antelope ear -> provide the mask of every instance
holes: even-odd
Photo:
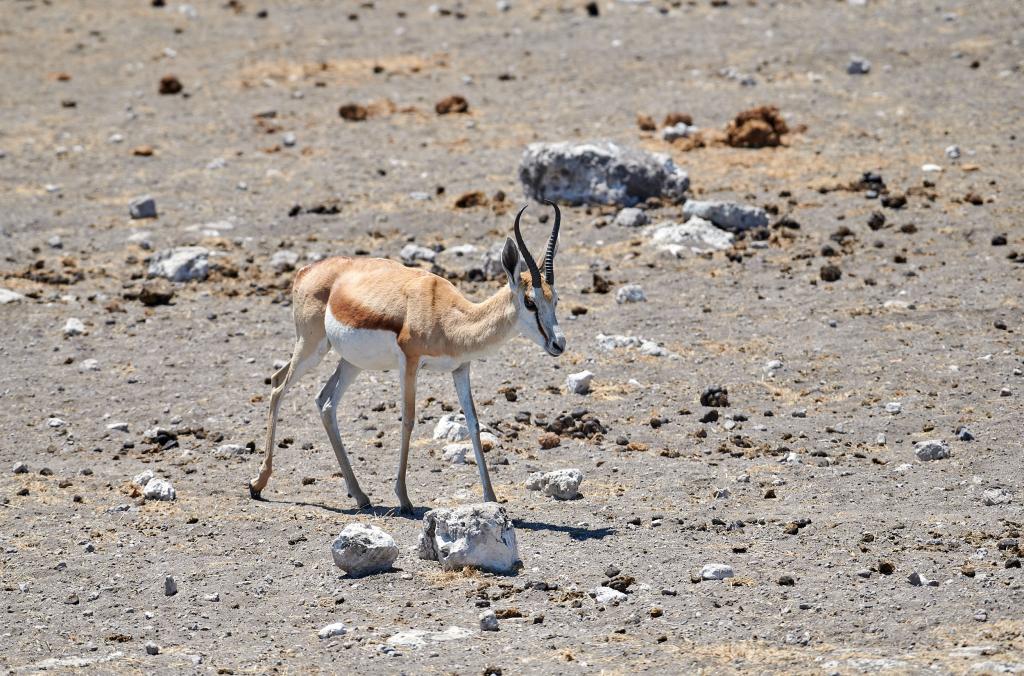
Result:
[[[501,263],[503,268],[507,275],[509,284],[513,291],[518,289],[522,265],[517,246],[511,238],[507,238],[501,254]]]

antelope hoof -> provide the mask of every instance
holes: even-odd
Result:
[[[411,516],[414,515],[414,508],[411,502],[402,502],[399,510],[400,514]]]
[[[364,494],[360,494],[355,496],[350,496],[356,500],[358,508],[363,509],[370,508],[372,504],[371,500]]]
[[[252,482],[249,482],[248,486],[249,490],[250,497],[255,500],[262,500],[261,495],[261,489],[256,489]]]

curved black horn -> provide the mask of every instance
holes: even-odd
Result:
[[[520,231],[520,219],[523,212],[527,209],[528,205],[524,205],[518,213],[514,222],[514,233],[518,247],[524,259],[531,274],[533,287],[541,288],[541,279],[540,272],[535,261],[527,248]]]
[[[555,255],[560,225],[560,211],[556,203],[544,199],[545,203],[554,208],[555,212],[555,219],[551,234],[548,241],[544,262],[545,276],[546,282],[550,285],[554,284],[553,260]]]

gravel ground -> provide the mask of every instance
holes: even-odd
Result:
[[[0,663],[7,671],[348,673],[995,672],[1024,670],[1021,551],[1024,256],[1020,123],[1024,109],[1023,13],[1015,0],[598,3],[596,18],[579,2],[424,4],[249,1],[153,7],[149,1],[6,2],[0,23],[0,286],[25,297],[0,306],[0,600]],[[424,510],[479,501],[476,467],[446,463],[431,429],[458,401],[447,375],[423,375],[408,479],[416,516],[400,516],[392,489],[400,431],[395,373],[364,374],[345,399],[338,419],[358,477],[376,507],[359,511],[348,496],[312,400],[334,366],[332,357],[290,391],[282,410],[274,475],[262,501],[251,500],[245,484],[258,471],[273,365],[291,354],[290,266],[270,264],[273,254],[397,256],[404,244],[489,247],[504,240],[522,193],[516,170],[529,142],[605,140],[670,155],[690,175],[693,198],[734,200],[768,210],[772,225],[740,237],[731,250],[670,259],[650,245],[647,230],[612,224],[615,208],[565,206],[558,266],[559,311],[570,349],[557,360],[522,338],[473,370],[479,414],[502,438],[488,454],[496,491],[515,523],[523,566],[514,576],[445,571],[414,554]],[[351,580],[332,564],[330,541],[353,521],[376,525],[392,534],[401,551],[393,571]],[[740,110],[776,105],[789,128],[780,146],[755,149],[728,146],[724,129]],[[189,244],[211,250],[208,279],[176,284],[146,281],[147,261],[156,251]],[[524,487],[531,472],[580,468],[582,498],[560,502]],[[583,408],[608,432],[540,448],[547,422]],[[636,120],[687,112],[705,139],[666,142]],[[638,336],[665,346],[666,357],[598,345],[598,333]],[[146,469],[174,484],[176,501],[147,500],[130,481]],[[652,223],[682,220],[680,204],[643,204]],[[567,393],[566,375],[587,369],[595,374],[589,395]],[[627,600],[601,605],[588,592],[610,578]],[[534,204],[523,227],[538,250],[547,231]],[[950,457],[921,462],[915,443],[945,441]],[[130,219],[129,202],[149,194],[158,218]],[[439,115],[434,105],[451,94],[466,97],[468,112]],[[481,300],[501,283],[461,279],[459,289]],[[734,577],[695,583],[706,564],[728,564]],[[728,406],[703,407],[700,395],[713,386],[727,389]],[[647,302],[617,304],[616,289],[641,284]],[[430,632],[419,646],[387,641],[407,629]],[[489,606],[500,630],[481,632],[479,615]],[[338,621],[347,633],[320,640],[318,630]],[[461,209],[457,198],[475,190],[485,197]],[[867,74],[847,73],[854,59],[871,62]],[[234,455],[215,449],[254,442]]]

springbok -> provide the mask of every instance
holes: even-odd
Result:
[[[271,477],[275,429],[281,402],[286,390],[333,348],[340,358],[338,366],[315,400],[351,496],[361,508],[371,504],[356,480],[339,433],[336,412],[340,399],[362,370],[398,370],[401,393],[402,435],[395,491],[404,514],[414,510],[406,490],[406,468],[415,415],[416,380],[420,369],[451,371],[470,435],[485,501],[496,502],[481,446],[478,421],[471,392],[470,362],[492,353],[517,332],[526,335],[556,358],[564,352],[566,341],[556,319],[557,294],[554,289],[554,266],[561,216],[556,204],[545,202],[555,209],[555,220],[546,248],[543,277],[519,230],[524,207],[516,214],[513,229],[515,240],[507,238],[501,253],[501,264],[507,276],[507,286],[479,304],[466,299],[448,280],[423,270],[406,267],[392,260],[331,257],[299,269],[292,286],[293,313],[297,337],[290,362],[273,375],[264,459],[258,477],[249,484],[251,497],[258,499]]]

